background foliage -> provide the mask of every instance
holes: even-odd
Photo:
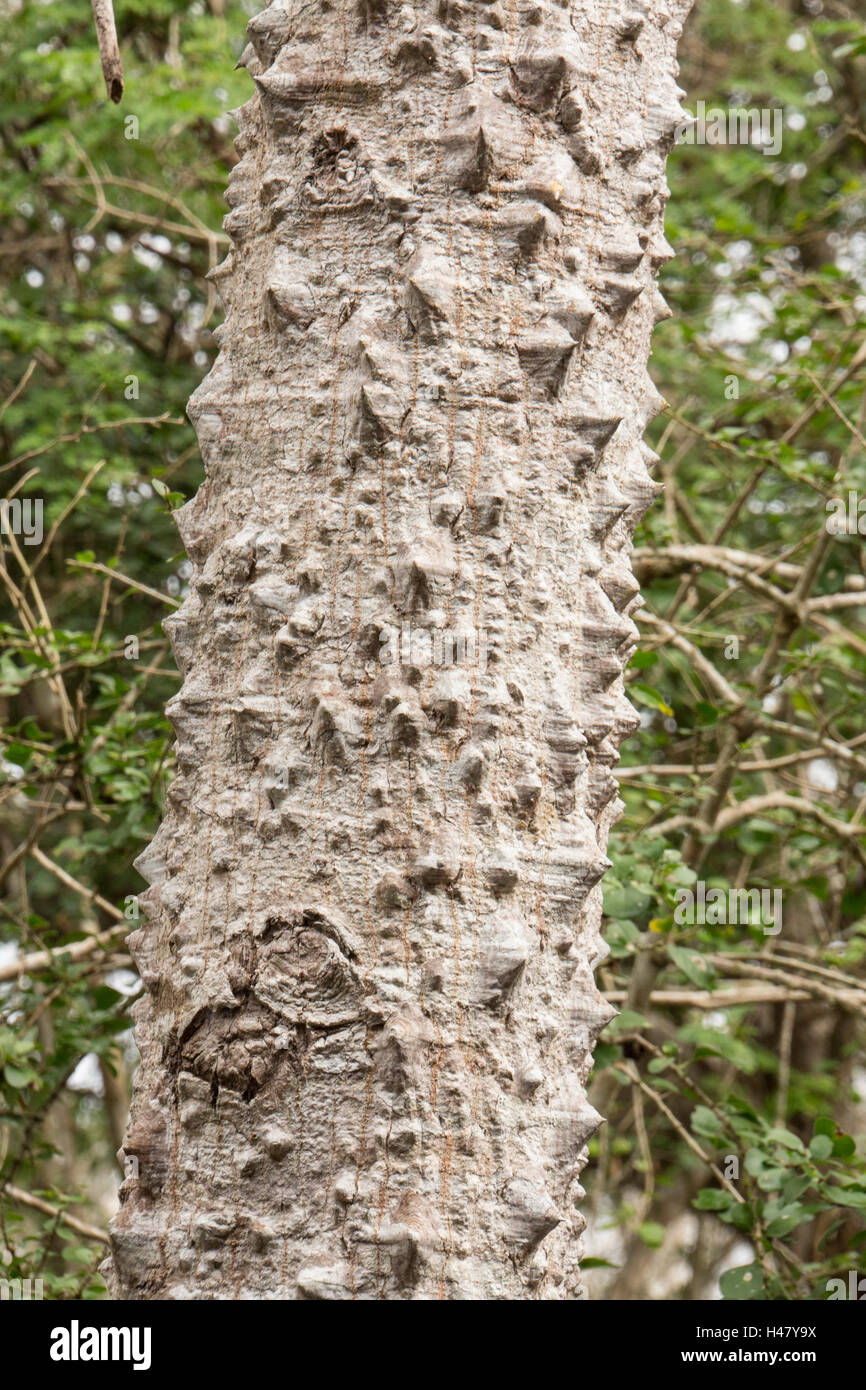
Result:
[[[593,1101],[609,1121],[591,1146],[587,1269],[595,1298],[827,1298],[827,1279],[862,1264],[866,1194],[862,1044],[866,991],[866,729],[866,575],[859,531],[828,533],[828,500],[866,497],[866,421],[862,396],[866,302],[866,25],[838,0],[698,0],[682,49],[685,105],[777,107],[785,119],[782,151],[771,157],[752,146],[681,145],[670,158],[669,235],[679,254],[662,276],[674,317],[656,331],[653,373],[670,406],[652,426],[666,492],[638,535],[635,562],[644,587],[643,640],[628,677],[644,726],[626,748],[621,779],[626,812],[616,831],[605,898],[610,953],[598,981],[621,1010],[598,1049]],[[117,15],[128,89],[119,109],[106,102],[87,4],[5,4],[0,54],[0,495],[44,498],[45,534],[40,546],[3,536],[0,680],[0,1259],[6,1277],[42,1277],[48,1298],[96,1297],[134,1055],[127,1012],[138,987],[123,945],[141,882],[131,863],[153,834],[171,771],[171,733],[161,710],[179,682],[160,621],[182,596],[188,573],[170,511],[199,484],[202,464],[183,407],[211,359],[219,310],[205,274],[223,255],[223,189],[235,158],[228,110],[247,98],[249,77],[234,70],[250,8],[221,0],[118,0]],[[701,881],[709,887],[781,890],[783,930],[770,936],[759,922],[695,926],[675,921],[676,893]]]

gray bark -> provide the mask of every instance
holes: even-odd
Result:
[[[560,1299],[580,1296],[580,1174],[599,1119],[583,1091],[596,1035],[613,1014],[594,984],[607,834],[620,809],[612,768],[635,719],[621,677],[636,636],[630,535],[657,490],[642,433],[661,403],[646,370],[652,324],[666,314],[653,277],[671,253],[663,235],[665,158],[681,118],[674,52],[689,0],[499,3],[290,0],[253,18],[244,60],[257,89],[242,111],[226,226],[234,247],[217,275],[227,312],[217,363],[190,403],[208,479],[178,520],[196,570],[189,597],[169,625],[185,683],[170,705],[179,762],[166,819],[143,860],[147,924],[130,938],[147,992],[135,1013],[141,1059],[124,1153],[134,1161],[112,1229],[111,1286],[116,1297],[150,1299]]]

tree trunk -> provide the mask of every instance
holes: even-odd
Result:
[[[621,740],[637,725],[621,676],[637,634],[628,613],[638,600],[628,554],[633,528],[655,494],[641,433],[661,403],[646,370],[652,324],[666,314],[653,275],[671,253],[663,237],[664,162],[680,120],[674,50],[690,0],[501,3],[295,0],[252,19],[244,61],[257,89],[242,111],[226,226],[234,247],[216,274],[228,310],[217,363],[190,403],[208,479],[177,518],[196,571],[189,598],[169,624],[185,684],[170,705],[179,761],[166,821],[141,861],[148,923],[130,939],[147,993],[135,1009],[140,1056],[109,1272],[115,1297],[148,1299],[557,1299],[581,1296],[579,1178],[599,1119],[583,1092],[596,1035],[614,1013],[594,985],[607,834],[620,809],[613,770]]]

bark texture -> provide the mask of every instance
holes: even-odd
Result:
[[[674,53],[689,0],[425,1],[401,8],[387,0],[291,0],[253,18],[244,59],[257,89],[242,111],[226,224],[234,248],[216,273],[227,310],[216,365],[190,402],[208,478],[178,519],[196,570],[189,597],[169,625],[185,682],[168,709],[179,739],[168,817],[138,866],[149,882],[146,925],[130,938],[147,992],[135,1011],[141,1059],[124,1153],[134,1160],[112,1231],[111,1284],[116,1297],[154,1299],[558,1299],[580,1296],[580,1175],[598,1118],[583,1092],[595,1037],[613,1013],[594,985],[607,832],[620,810],[612,767],[637,719],[623,692],[622,670],[635,641],[631,532],[656,492],[641,434],[661,403],[646,370],[652,324],[667,313],[653,279],[671,252],[663,237],[664,161],[681,119]]]

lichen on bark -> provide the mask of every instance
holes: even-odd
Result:
[[[141,1058],[124,1152],[133,1160],[111,1236],[110,1279],[115,1297],[145,1299],[555,1299],[580,1297],[580,1176],[598,1120],[584,1093],[596,1035],[614,1013],[594,984],[608,832],[620,809],[613,771],[622,739],[637,725],[621,676],[636,637],[630,535],[657,490],[642,433],[661,403],[646,370],[653,324],[666,314],[654,277],[671,252],[664,238],[664,162],[680,120],[674,53],[689,1],[424,0],[401,7],[387,0],[288,0],[253,18],[243,59],[256,90],[241,112],[226,226],[233,248],[215,275],[227,310],[216,364],[191,401],[207,481],[177,517],[195,571],[187,600],[168,624],[184,681],[168,710],[177,734],[177,771],[164,824],[141,861],[147,922],[130,938],[146,992],[134,1011]]]

